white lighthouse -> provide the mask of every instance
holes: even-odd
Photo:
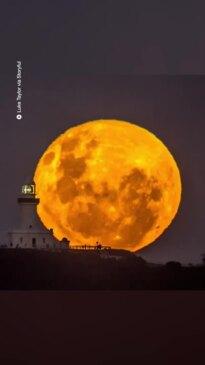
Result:
[[[53,229],[47,230],[42,224],[37,215],[36,209],[40,199],[36,197],[35,188],[35,183],[32,183],[24,185],[23,184],[21,194],[18,198],[18,203],[20,210],[20,224],[18,228],[13,230],[14,231],[9,232],[9,246],[12,248],[21,248],[44,249],[56,249],[61,248],[66,245],[57,241],[53,235]]]

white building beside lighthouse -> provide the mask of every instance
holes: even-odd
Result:
[[[22,186],[21,194],[18,198],[18,203],[20,210],[20,224],[18,228],[13,230],[9,233],[9,248],[21,248],[44,249],[54,249],[68,248],[69,241],[63,240],[60,243],[53,235],[53,229],[48,230],[45,228],[39,219],[36,210],[40,200],[36,197],[35,190],[35,183],[31,183]]]

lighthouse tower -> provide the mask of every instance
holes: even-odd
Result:
[[[40,200],[36,197],[35,188],[35,183],[33,182],[22,186],[21,194],[18,198],[18,203],[20,210],[20,223],[19,228],[9,232],[9,246],[12,248],[21,248],[44,249],[56,249],[60,245],[53,235],[53,229],[47,230],[42,224],[37,215],[36,210]]]

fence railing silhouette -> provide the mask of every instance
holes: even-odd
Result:
[[[70,249],[81,250],[107,250],[112,248],[109,246],[99,244],[95,245],[83,244],[85,245],[70,245]]]

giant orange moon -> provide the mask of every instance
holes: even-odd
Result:
[[[71,244],[95,244],[96,242],[116,248],[121,248],[135,251],[155,241],[171,223],[177,212],[181,197],[181,182],[179,169],[175,160],[165,145],[151,132],[135,124],[126,121],[101,119],[86,122],[70,128],[54,140],[48,147],[38,162],[34,177],[37,195],[40,199],[37,211],[42,222],[48,229],[53,228],[55,237],[60,240],[64,237],[70,240]]]

